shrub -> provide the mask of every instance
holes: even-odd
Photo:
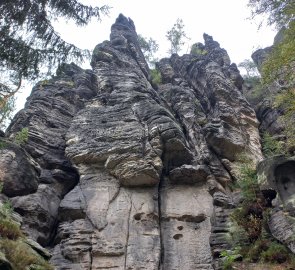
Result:
[[[195,43],[197,44],[193,44],[191,48],[190,54],[195,55],[205,55],[209,52],[205,49],[205,46],[201,43]]]
[[[290,254],[287,248],[281,244],[280,243],[272,242],[267,250],[266,250],[261,253],[261,257],[263,261],[267,262],[276,263],[283,263],[291,259]]]
[[[261,193],[259,188],[256,170],[253,163],[245,156],[238,157],[240,164],[238,171],[238,179],[236,184],[240,190],[243,200],[240,206],[233,211],[231,217],[234,222],[243,229],[247,237],[248,241],[252,243],[256,241],[260,236],[262,231],[263,225],[263,214],[265,203],[264,199]]]
[[[285,154],[285,151],[283,146],[283,142],[279,141],[278,141],[271,136],[268,132],[266,132],[263,134],[262,143],[262,147],[263,153],[265,156],[266,157],[271,157],[276,155]]]
[[[0,138],[0,149],[4,148],[8,145],[7,144],[4,140],[3,142]]]
[[[10,201],[7,201],[3,203],[2,204],[0,211],[1,215],[4,215],[4,217],[10,217],[11,213],[12,215],[13,209],[12,205]]]
[[[26,244],[20,240],[14,241],[7,239],[1,239],[0,242],[0,249],[5,255],[5,256],[9,261],[12,265],[14,270],[35,269],[49,270],[53,270],[54,268],[46,261]]]
[[[286,136],[286,145],[287,150],[291,150],[291,152],[295,150],[295,128],[294,124],[295,116],[295,88],[291,88],[289,89],[284,91],[276,96],[274,104],[276,108],[280,108],[283,109],[284,113],[279,119],[284,125],[284,133]]]
[[[251,163],[247,160],[242,160],[238,170],[238,179],[237,184],[241,191],[244,200],[249,201],[255,201],[257,198],[257,194],[259,191],[258,180],[255,167],[254,168],[254,164]]]
[[[268,239],[260,238],[251,245],[248,246],[248,249],[245,255],[249,261],[252,262],[256,262],[260,261],[262,252],[266,251],[269,247],[271,245],[271,241]]]
[[[154,85],[158,85],[162,83],[162,77],[160,71],[156,69],[152,69],[150,70],[151,74],[151,78],[152,82]]]
[[[22,128],[22,130],[16,133],[15,137],[14,138],[14,142],[19,145],[26,143],[28,140],[28,128],[26,127],[27,128]]]

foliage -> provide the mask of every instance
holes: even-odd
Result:
[[[280,119],[284,125],[285,128],[284,133],[286,136],[286,150],[293,151],[295,150],[295,127],[294,123],[295,115],[295,88],[291,88],[284,91],[276,96],[274,104],[276,108],[280,108],[283,109],[284,113],[280,118]]]
[[[225,270],[229,270],[233,269],[233,264],[237,259],[239,256],[239,254],[240,248],[236,248],[232,251],[228,250],[223,250],[220,254],[220,255],[222,259],[222,269]]]
[[[1,211],[0,211],[2,215],[6,216],[4,217],[9,217],[12,213],[13,212],[13,208],[11,202],[9,201],[5,201],[7,202],[2,203]]]
[[[253,263],[262,262],[266,262],[279,264],[285,262],[286,262],[293,266],[294,256],[290,251],[271,236],[269,232],[268,223],[268,218],[269,214],[268,205],[259,189],[255,167],[248,158],[244,156],[240,156],[238,160],[240,163],[237,183],[242,195],[242,201],[237,208],[232,211],[231,218],[232,222],[230,231],[233,235],[234,241],[232,244],[236,248],[232,251],[225,251],[221,253],[221,256],[226,258],[223,262],[223,269],[231,269],[235,266],[234,262],[237,255],[241,255],[244,262],[249,262]]]
[[[55,30],[51,22],[59,17],[73,20],[77,26],[85,26],[94,18],[100,19],[101,14],[107,14],[109,9],[107,6],[97,7],[86,6],[78,2],[78,0],[68,1],[61,0],[45,1],[29,0],[31,1],[15,0],[1,0],[0,5],[0,12],[1,16],[0,23],[0,115],[0,124],[6,119],[13,108],[13,96],[19,91],[23,78],[31,80],[37,78],[42,72],[51,73],[52,69],[63,62],[76,61],[80,61],[84,58],[90,55],[89,51],[79,49],[75,45],[65,42],[59,34]]]
[[[290,253],[286,247],[279,243],[273,242],[272,242],[266,250],[261,253],[261,257],[263,261],[267,262],[276,263],[281,263],[285,262],[290,259]]]
[[[193,55],[205,55],[209,52],[205,49],[205,46],[201,43],[196,43],[192,45],[190,53]]]
[[[295,38],[294,40],[295,32],[295,20],[290,25],[284,32],[282,41],[275,45],[270,55],[264,63],[262,67],[262,77],[265,84],[269,83],[275,80],[294,81],[295,79],[295,53],[294,55],[295,47]]]
[[[53,267],[38,254],[29,246],[23,242],[24,236],[20,228],[20,225],[13,220],[11,216],[13,209],[9,201],[2,204],[0,208],[0,251],[4,254],[6,259],[10,262],[14,270],[32,269],[53,270]]]
[[[248,59],[246,59],[237,65],[239,66],[238,67],[242,68],[246,71],[247,75],[244,77],[249,78],[259,78],[259,73],[257,68],[254,62]]]
[[[158,85],[162,83],[162,77],[160,71],[157,69],[153,69],[149,71],[151,72],[151,78],[152,82],[154,85]]]
[[[16,83],[5,78],[5,71],[1,70],[1,66],[0,69],[0,128],[4,128],[7,120],[10,120],[10,118],[15,107],[15,101],[14,94],[20,89],[20,85],[16,85]]]
[[[170,42],[170,46],[171,46],[168,52],[171,54],[175,53],[179,53],[183,45],[185,44],[184,39],[189,39],[186,35],[185,31],[184,30],[184,25],[183,20],[178,18],[176,22],[173,26],[168,32],[167,30],[166,36],[169,42]]]
[[[158,43],[153,39],[151,37],[148,39],[140,35],[138,35],[138,39],[140,47],[144,55],[146,60],[150,66],[154,66],[155,64],[158,60],[155,56],[155,53],[158,51],[159,47]]]
[[[241,228],[243,229],[246,235],[249,242],[253,242],[257,240],[260,236],[263,228],[263,212],[265,203],[262,195],[259,188],[256,170],[254,164],[245,157],[239,157],[240,165],[239,167],[237,184],[242,196],[243,200],[240,206],[236,208],[233,212],[231,216],[232,220]]]
[[[0,249],[5,255],[5,256],[12,265],[14,270],[32,269],[53,270],[54,268],[46,261],[39,255],[35,252],[26,244],[20,240],[14,241],[9,239],[3,238],[4,239],[0,239]]]
[[[21,233],[20,227],[17,223],[13,222],[10,218],[1,218],[0,223],[0,234],[1,238],[7,238],[13,240],[15,240],[23,236],[22,231]]]
[[[259,15],[267,15],[268,17],[267,23],[270,25],[275,25],[279,29],[283,27],[285,28],[282,39],[275,45],[270,56],[267,60],[263,65],[262,70],[262,77],[264,82],[268,83],[276,79],[282,79],[291,81],[295,79],[294,75],[295,63],[294,65],[295,57],[295,38],[294,40],[295,32],[295,2],[292,0],[249,0],[249,5],[252,9],[252,17]]]
[[[22,130],[16,133],[15,137],[14,138],[14,142],[19,145],[26,143],[28,140],[28,128],[26,127],[27,128],[22,128]]]
[[[282,141],[279,141],[273,138],[268,132],[264,132],[262,139],[262,148],[264,156],[268,158],[276,155],[285,154],[285,149]]]
[[[237,184],[241,191],[242,197],[243,195],[244,200],[249,201],[255,201],[257,198],[257,191],[259,190],[256,171],[255,166],[252,162],[247,159],[248,158],[239,157],[241,163],[239,167],[238,178]]]
[[[7,146],[7,142],[0,137],[0,149],[6,147]]]
[[[295,5],[294,1],[290,0],[249,0],[249,5],[252,9],[252,17],[254,17],[258,15],[268,15],[268,18],[267,23],[270,25],[275,25],[279,28],[280,28],[284,26],[288,26],[294,19],[295,9]]]

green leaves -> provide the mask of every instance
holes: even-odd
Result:
[[[149,66],[154,66],[156,61],[159,60],[155,57],[155,53],[158,51],[159,47],[158,43],[153,39],[151,37],[148,39],[140,35],[138,35],[138,39],[139,45],[144,55],[147,62],[148,62]]]
[[[5,80],[0,76],[0,114],[0,124],[8,118],[6,112],[13,110],[11,106],[7,106],[13,96],[21,87],[11,87],[11,83],[13,77],[24,78],[33,80],[40,76],[41,70],[43,78],[47,74],[52,74],[52,70],[62,63],[71,61],[80,62],[84,59],[90,57],[89,51],[80,49],[73,44],[67,43],[55,30],[50,21],[61,16],[72,20],[79,26],[83,26],[87,24],[94,18],[100,20],[102,14],[107,14],[109,10],[108,6],[97,7],[87,6],[82,4],[75,0],[68,1],[66,0],[43,0],[39,1],[35,0],[0,0],[0,12],[1,16],[0,23],[0,70],[8,73],[10,78]],[[6,91],[2,90],[6,87]]]
[[[266,131],[263,135],[262,142],[262,147],[263,153],[265,156],[266,157],[271,157],[276,155],[285,154],[285,150],[284,145],[282,141],[279,141],[274,138],[267,132]]]
[[[186,35],[185,31],[184,30],[184,25],[183,20],[178,18],[176,22],[172,28],[168,31],[167,30],[166,36],[168,40],[170,43],[171,47],[168,52],[171,54],[175,53],[179,53],[182,47],[185,44],[184,39],[189,40],[189,39]]]
[[[295,38],[294,40],[295,32],[295,1],[291,0],[249,0],[249,5],[252,9],[252,17],[259,15],[264,15],[268,16],[267,21],[268,25],[275,25],[278,29],[285,28],[281,40],[275,44],[271,53],[267,60],[263,65],[262,70],[262,79],[265,84],[271,83],[275,80],[279,80],[294,81],[295,79],[294,71],[295,65]]]

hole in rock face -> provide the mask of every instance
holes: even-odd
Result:
[[[276,198],[277,194],[278,193],[274,190],[270,189],[266,190],[263,190],[261,191],[266,201],[266,207],[272,207],[272,200]]]
[[[286,203],[291,202],[291,204],[293,199],[294,201],[295,195],[295,161],[289,161],[285,163],[278,166],[275,170],[275,178],[278,190],[279,195],[283,202]]]
[[[141,218],[142,214],[140,213],[138,213],[134,215],[134,219],[138,221],[142,219]]]
[[[107,123],[107,120],[103,119],[102,121],[101,119],[101,123]]]
[[[43,213],[39,213],[37,217],[40,222],[45,223],[47,222],[47,216]]]
[[[177,229],[181,231],[182,229],[183,231],[183,226],[178,226]]]
[[[184,236],[181,234],[176,234],[172,237],[176,240],[178,240]]]

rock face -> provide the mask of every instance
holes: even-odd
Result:
[[[283,156],[277,156],[272,158],[266,159],[259,163],[257,170],[261,189],[266,194],[273,194],[271,199],[276,198],[273,202],[274,207],[271,211],[269,221],[268,221],[270,230],[273,236],[288,247],[295,254],[295,242],[294,238],[295,232],[295,223],[294,219],[295,215],[295,157],[291,157],[287,158]]]
[[[33,89],[24,109],[16,115],[7,133],[12,136],[23,127],[28,127],[29,137],[24,149],[39,167],[36,173],[33,164],[26,165],[34,176],[27,192],[20,192],[16,189],[8,192],[16,211],[23,216],[24,229],[30,237],[44,246],[50,246],[53,254],[51,261],[57,269],[185,269],[213,269],[213,259],[220,254],[211,252],[210,238],[221,239],[224,233],[218,226],[222,212],[231,207],[231,196],[227,188],[234,176],[229,168],[241,154],[246,154],[255,161],[261,160],[258,124],[254,111],[241,93],[242,79],[235,64],[231,64],[228,55],[211,36],[204,34],[204,53],[179,56],[175,54],[160,61],[157,65],[162,77],[162,83],[157,86],[152,85],[148,66],[140,49],[134,23],[120,14],[111,30],[110,40],[96,46],[91,62],[92,70],[83,70],[73,64],[61,66],[57,76],[51,80],[38,83]]]

